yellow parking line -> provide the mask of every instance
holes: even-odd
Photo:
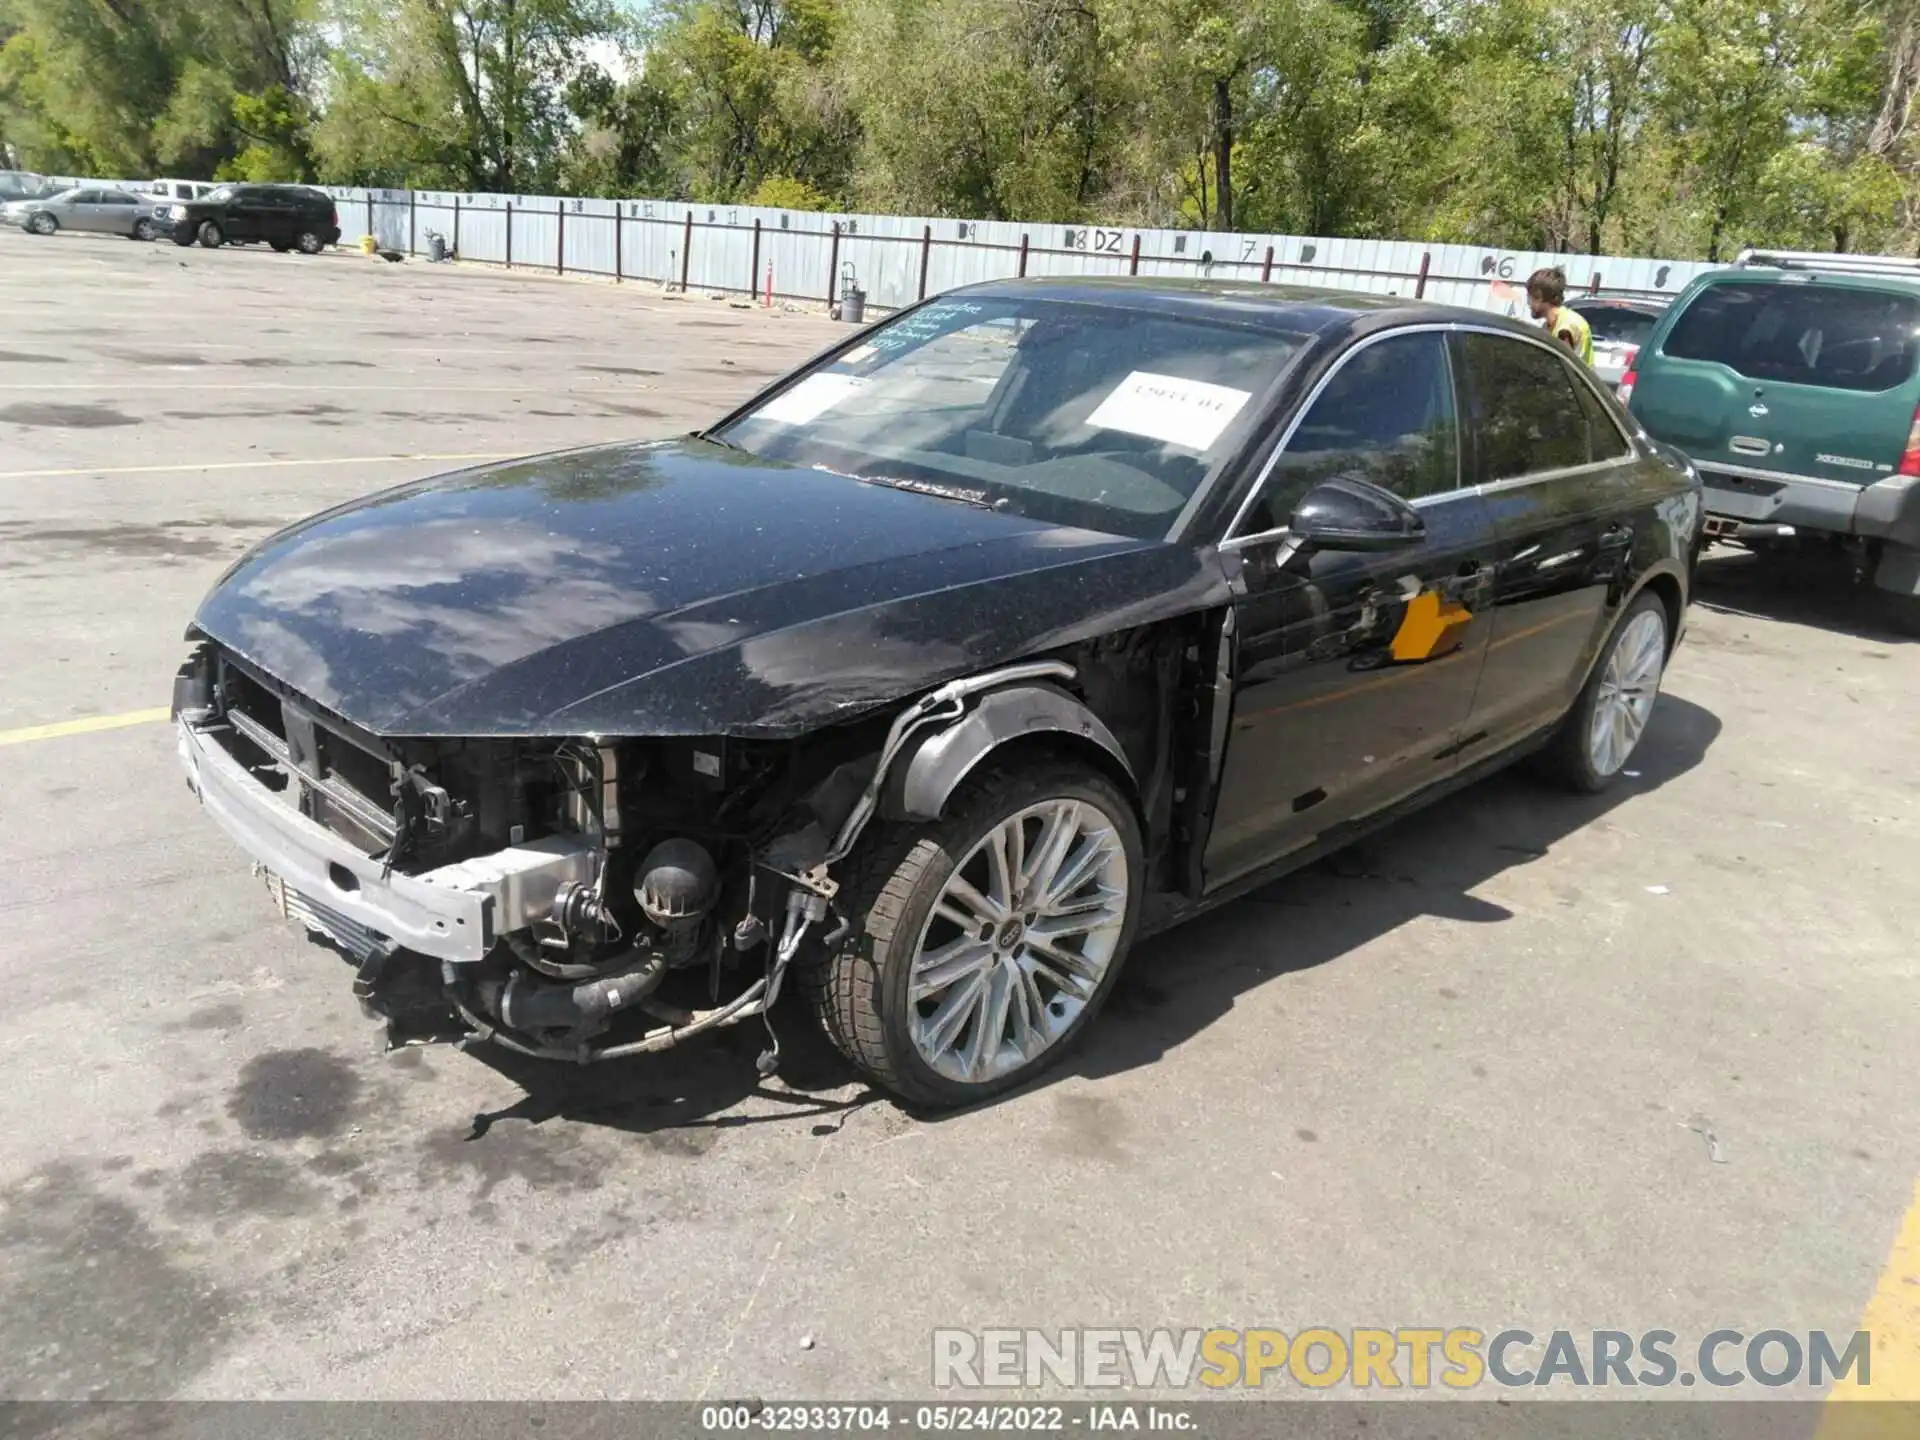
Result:
[[[65,721],[0,731],[0,747],[17,744],[129,727],[164,721],[170,717],[170,707],[160,707],[114,715],[86,717]]]
[[[452,462],[501,460],[515,458],[516,451],[482,453],[439,454],[423,453],[370,456],[268,459],[120,467],[78,468],[0,471],[0,480],[197,472],[264,468],[416,462]]]
[[[1832,1386],[1817,1440],[1893,1440],[1914,1435],[1916,1420],[1920,1420],[1920,1182],[1916,1182],[1913,1202],[1904,1217],[1875,1290],[1857,1327],[1871,1335],[1871,1372],[1869,1384],[1860,1385],[1856,1369]]]

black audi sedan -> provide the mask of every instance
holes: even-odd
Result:
[[[1536,330],[1477,312],[1251,284],[1059,279],[989,284],[948,293],[859,332],[704,431],[684,438],[554,453],[405,485],[292,525],[239,560],[202,602],[173,699],[181,758],[203,806],[259,865],[276,906],[358,967],[355,990],[405,1038],[442,1035],[579,1064],[652,1051],[768,1012],[786,986],[803,989],[831,1041],[883,1087],[923,1104],[965,1103],[1013,1086],[1059,1058],[1096,1016],[1132,944],[1533,751],[1571,787],[1595,791],[1620,775],[1649,723],[1665,664],[1683,628],[1703,508],[1698,478],[1654,448],[1580,366]]]

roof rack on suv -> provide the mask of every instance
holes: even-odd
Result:
[[[1750,249],[1741,252],[1734,263],[1737,269],[1756,266],[1857,275],[1894,275],[1920,278],[1920,259],[1859,254]]]

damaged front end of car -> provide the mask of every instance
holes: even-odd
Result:
[[[859,920],[839,907],[835,869],[882,811],[901,819],[935,813],[977,755],[1015,732],[1067,729],[1128,767],[1121,745],[1062,685],[1076,670],[1058,658],[1022,662],[942,685],[903,707],[791,739],[620,736],[427,738],[378,737],[327,711],[220,644],[203,638],[176,679],[173,708],[182,763],[203,807],[253,859],[280,911],[356,965],[355,994],[388,1025],[390,1046],[440,1039],[493,1044],[540,1059],[586,1064],[667,1049],[706,1031],[768,1014],[807,946],[836,946]],[[762,1073],[778,1066],[778,1043],[770,1025]]]

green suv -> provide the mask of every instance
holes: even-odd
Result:
[[[1708,272],[1691,283],[1662,318],[1619,387],[1620,398],[1652,436],[1686,453],[1703,476],[1707,509],[1707,538],[1759,546],[1817,538],[1846,547],[1860,572],[1886,594],[1898,624],[1920,634],[1920,373],[1920,263],[1858,256],[1749,251],[1730,269]]]

